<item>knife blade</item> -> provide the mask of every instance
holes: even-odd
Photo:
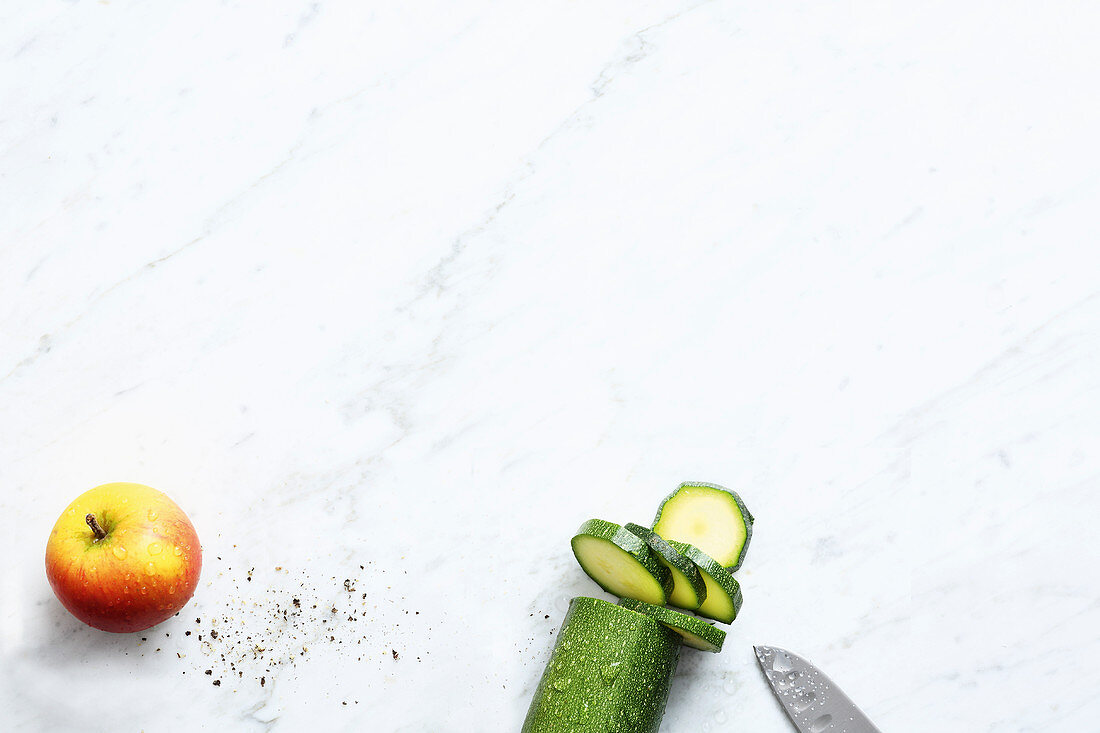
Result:
[[[757,660],[778,700],[800,733],[882,733],[861,710],[823,673],[807,660],[795,654],[777,647],[754,645]]]

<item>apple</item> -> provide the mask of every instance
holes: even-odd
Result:
[[[63,512],[52,529],[46,548],[46,574],[52,589],[64,607],[78,619],[95,628],[118,633],[141,631],[168,619],[184,607],[196,589],[201,569],[201,548],[195,529],[183,510],[165,494],[148,486],[134,483],[109,483],[91,489],[77,497]]]

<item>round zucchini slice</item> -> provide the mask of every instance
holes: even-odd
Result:
[[[721,650],[726,633],[711,624],[689,615],[667,608],[656,606],[632,599],[621,599],[619,605],[631,610],[651,616],[677,635],[683,644],[701,650],[716,653]]]
[[[741,566],[751,538],[753,518],[743,501],[736,493],[715,484],[695,482],[685,482],[664,499],[654,519],[653,531],[665,539],[694,545],[725,567],[735,571]]]
[[[696,612],[700,615],[725,623],[729,623],[736,619],[743,601],[740,585],[730,572],[715,560],[692,545],[671,541],[671,545],[687,557],[698,567],[707,587],[707,596]]]
[[[673,587],[671,572],[661,563],[642,539],[618,525],[597,519],[591,519],[582,524],[571,541],[573,551],[583,570],[606,591],[615,595],[644,601],[658,605],[665,605]]]
[[[655,554],[658,560],[669,569],[673,579],[673,588],[669,596],[668,604],[681,608],[692,610],[698,609],[706,596],[706,585],[697,567],[689,559],[679,552],[652,530],[633,523],[626,523],[624,528],[642,539]]]

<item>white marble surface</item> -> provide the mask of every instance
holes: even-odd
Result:
[[[1100,611],[1095,520],[1100,513],[1100,144],[1098,11],[1092,3],[402,2],[71,2],[12,0],[0,7],[0,503],[5,537],[0,590],[0,702],[6,730],[252,730],[517,731],[569,597],[600,592],[574,565],[567,538],[584,518],[647,522],[660,498],[683,478],[738,487],[759,519],[742,580],[746,603],[721,655],[685,654],[662,731],[791,731],[754,664],[751,643],[784,645],[817,661],[887,732],[1092,730],[1100,717]],[[50,594],[41,563],[47,532],[63,506],[82,490],[109,480],[143,481],[169,492],[194,518],[207,558],[201,588],[184,614],[142,637],[101,635],[70,618]]]

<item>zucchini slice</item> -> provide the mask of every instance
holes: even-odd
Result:
[[[743,602],[742,593],[738,582],[727,569],[722,566],[714,559],[692,545],[671,541],[671,545],[691,560],[698,567],[707,587],[707,595],[697,612],[700,615],[725,623],[729,623],[736,619]]]
[[[668,604],[693,611],[698,608],[706,597],[706,585],[696,565],[651,530],[633,523],[626,523],[624,528],[642,539],[655,554],[659,562],[668,568],[673,578],[673,588],[669,596]]]
[[[697,482],[685,482],[663,500],[654,520],[653,531],[665,539],[694,545],[725,567],[735,571],[741,566],[751,538],[753,518],[743,501],[736,493],[717,485]]]
[[[659,605],[666,604],[673,587],[673,581],[669,569],[662,565],[646,543],[641,538],[617,525],[597,519],[592,519],[583,523],[571,541],[573,551],[583,570],[606,591],[615,595],[644,601]]]
[[[711,624],[681,612],[631,599],[621,599],[619,605],[631,610],[651,616],[680,637],[682,643],[693,648],[715,653],[721,650],[726,633]]]
[[[679,662],[680,647],[677,638],[653,618],[599,599],[579,597],[573,599],[561,627],[556,644],[536,689],[521,733],[657,733],[665,710],[673,675]]]

